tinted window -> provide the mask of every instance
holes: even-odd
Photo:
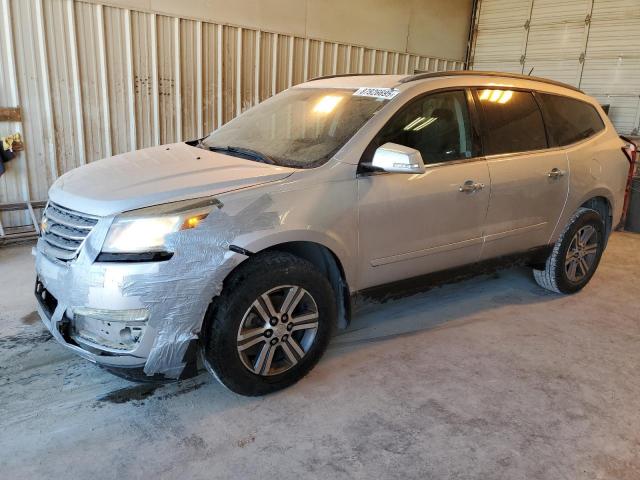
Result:
[[[542,149],[547,147],[546,135],[541,112],[531,92],[525,92],[497,89],[486,89],[477,91],[483,113],[484,125],[484,151],[486,155],[527,151]]]
[[[593,106],[581,101],[563,96],[539,93],[539,95],[545,116],[545,121],[549,132],[551,145],[556,146],[564,146],[581,140],[587,138],[604,129],[604,124],[601,118]]]
[[[420,152],[425,163],[436,163],[453,160],[474,157],[473,150],[471,128],[465,93],[461,91],[452,91],[429,95],[410,102],[397,113],[381,131],[376,139],[375,146],[380,146],[389,141],[416,149]]]

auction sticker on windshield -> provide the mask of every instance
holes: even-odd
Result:
[[[383,88],[365,87],[361,87],[352,95],[356,96],[360,96],[387,99],[391,99],[396,96],[399,92],[399,90],[392,88]]]

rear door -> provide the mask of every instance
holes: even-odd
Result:
[[[490,203],[485,224],[485,240],[481,260],[525,251],[548,243],[565,205],[568,193],[569,165],[566,153],[559,149],[549,149],[542,113],[532,92],[516,90],[490,88],[476,90],[475,98],[480,110],[483,136],[483,147],[486,155],[491,181]]]

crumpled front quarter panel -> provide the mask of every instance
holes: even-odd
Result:
[[[159,264],[158,272],[153,275],[130,276],[123,282],[122,289],[125,295],[138,297],[150,312],[150,325],[158,332],[143,371],[148,375],[159,373],[171,378],[179,377],[185,365],[183,361],[189,344],[198,337],[207,308],[212,299],[221,293],[224,280],[231,270],[243,260],[243,256],[228,250],[235,238],[248,232],[269,231],[277,227],[279,220],[278,216],[271,208],[272,204],[269,195],[260,195],[236,212],[229,213],[222,207],[213,211],[197,228],[178,232],[169,236],[167,243],[170,251],[175,252],[171,260]]]
[[[353,291],[358,285],[357,273],[358,237],[357,214],[357,187],[355,179],[355,166],[336,162],[334,164],[308,171],[301,171],[295,174],[283,184],[277,187],[260,187],[261,191],[269,192],[268,197],[271,202],[269,210],[279,218],[272,229],[258,229],[239,236],[234,240],[235,244],[252,252],[257,252],[282,243],[301,241],[313,242],[324,246],[333,252],[342,265],[348,283]],[[230,213],[248,201],[250,191],[230,193],[220,198]]]

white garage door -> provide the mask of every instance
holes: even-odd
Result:
[[[604,104],[610,105],[610,116],[619,131],[626,134],[637,134],[640,126],[640,0],[480,0],[476,17],[474,42],[470,65],[471,69],[515,72],[550,78],[578,86]]]

